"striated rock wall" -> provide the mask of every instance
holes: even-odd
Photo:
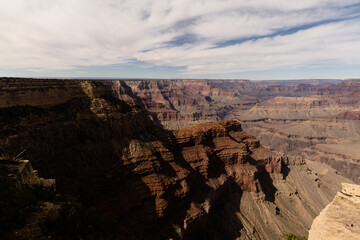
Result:
[[[288,120],[301,121],[307,120],[311,118],[316,118],[330,116],[338,114],[344,111],[353,109],[355,106],[349,106],[342,104],[337,103],[334,99],[318,96],[312,97],[277,97],[262,103],[258,104],[248,111],[239,117],[242,120],[247,121],[252,120],[252,121],[260,119],[276,121],[284,121]]]
[[[309,240],[336,240],[341,239],[352,240],[356,240],[360,238],[360,185],[349,184],[343,183],[342,190],[338,192],[333,201],[328,205],[326,207],[314,221],[309,232]]]

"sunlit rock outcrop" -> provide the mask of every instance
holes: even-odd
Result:
[[[342,190],[338,192],[333,201],[329,204],[327,206],[314,221],[309,232],[309,240],[340,240],[338,239],[355,240],[360,239],[360,185],[342,183]]]

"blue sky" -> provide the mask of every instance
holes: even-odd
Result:
[[[0,2],[0,76],[78,78],[94,77],[99,78],[229,78],[254,79],[345,78],[360,77],[360,0],[304,0],[300,1],[286,0],[254,0],[250,1],[232,0],[88,0],[13,0]]]

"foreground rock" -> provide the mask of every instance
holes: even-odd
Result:
[[[33,170],[32,166],[29,160],[8,160],[0,159],[0,172],[4,173],[8,177],[13,180],[15,185],[19,188],[24,185],[31,185],[41,183],[45,186],[43,187],[50,188],[56,190],[56,188],[55,179],[45,179],[38,176],[37,170]]]
[[[34,240],[44,240],[48,239],[41,230],[39,216],[44,214],[45,211],[42,205],[48,205],[47,209],[55,208],[56,204],[48,202],[44,202],[46,197],[50,194],[55,196],[55,190],[56,188],[55,179],[46,179],[39,177],[36,170],[33,170],[31,163],[27,160],[7,159],[0,158],[0,183],[1,187],[0,200],[0,211],[1,215],[0,222],[0,229],[1,239],[8,239],[21,240],[25,239]]]
[[[342,190],[338,192],[334,199],[320,214],[314,221],[309,232],[309,240],[339,240],[337,239],[355,240],[360,239],[360,186],[352,184],[345,184],[344,182]]]

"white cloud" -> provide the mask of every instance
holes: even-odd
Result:
[[[189,66],[185,73],[192,74],[205,74],[248,71],[264,70],[276,68],[288,68],[310,66],[349,64],[360,64],[360,60],[358,57],[360,53],[360,20],[328,24],[301,31],[291,35],[279,36],[271,38],[265,38],[254,41],[249,41],[242,44],[229,46],[221,48],[209,49],[212,45],[185,46],[173,48],[167,58],[168,49],[159,49],[151,52],[138,54],[137,58],[147,61],[152,61],[158,65],[183,66]]]
[[[186,74],[218,73],[270,69],[280,67],[295,67],[316,64],[358,64],[356,57],[360,52],[359,39],[360,35],[359,20],[350,20],[326,24],[300,31],[289,35],[261,38],[255,41],[250,40],[239,44],[213,49],[216,43],[235,39],[272,34],[283,29],[294,28],[314,22],[351,16],[353,9],[344,9],[343,6],[360,3],[360,0],[305,0],[301,1],[281,0],[254,0],[250,1],[228,0],[85,0],[0,0],[0,68],[14,69],[29,68],[58,69],[71,69],[80,66],[89,66],[128,63],[134,59],[159,66],[186,66]],[[167,43],[177,38],[188,35],[195,36],[200,40],[181,46],[168,46]]]

